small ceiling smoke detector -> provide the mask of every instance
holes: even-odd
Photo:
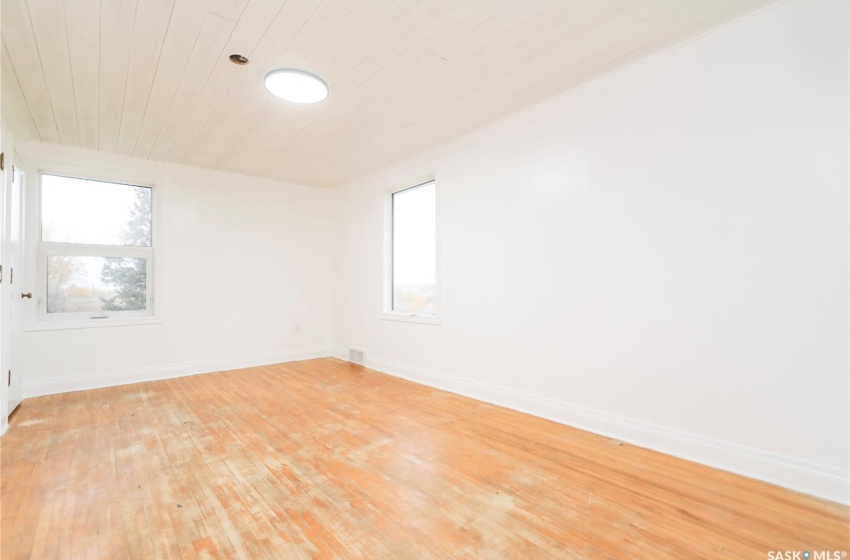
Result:
[[[238,54],[231,54],[229,57],[230,61],[238,65],[244,65],[248,63],[250,61],[245,56]]]
[[[268,73],[265,78],[265,87],[272,94],[287,101],[298,103],[317,103],[328,97],[328,86],[321,78],[304,71],[292,69],[277,69]]]

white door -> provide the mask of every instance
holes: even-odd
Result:
[[[6,385],[7,407],[4,409],[10,413],[23,401],[23,390],[21,364],[22,301],[32,301],[23,299],[23,268],[21,264],[22,238],[22,227],[23,177],[13,164],[6,175],[5,222],[6,227],[3,266],[3,320],[0,326],[3,331],[3,359],[2,382]]]

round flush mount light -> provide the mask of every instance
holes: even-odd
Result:
[[[304,71],[292,69],[278,69],[268,73],[265,78],[265,87],[272,94],[287,101],[298,103],[315,103],[324,100],[328,95],[328,86],[323,80],[316,76]]]

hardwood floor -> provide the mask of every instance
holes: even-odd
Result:
[[[502,408],[407,382],[330,358],[29,399],[13,417],[9,432],[0,442],[0,497],[2,501],[1,559],[233,558],[258,559],[338,558],[469,559],[536,558],[767,558],[770,550],[850,550],[848,508]]]

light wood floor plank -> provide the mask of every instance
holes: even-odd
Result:
[[[12,416],[9,433],[0,440],[0,559],[230,559],[466,558],[485,559],[564,558],[765,558],[770,550],[850,550],[850,521],[848,508],[524,414],[401,380],[334,359],[320,359],[30,399]]]

